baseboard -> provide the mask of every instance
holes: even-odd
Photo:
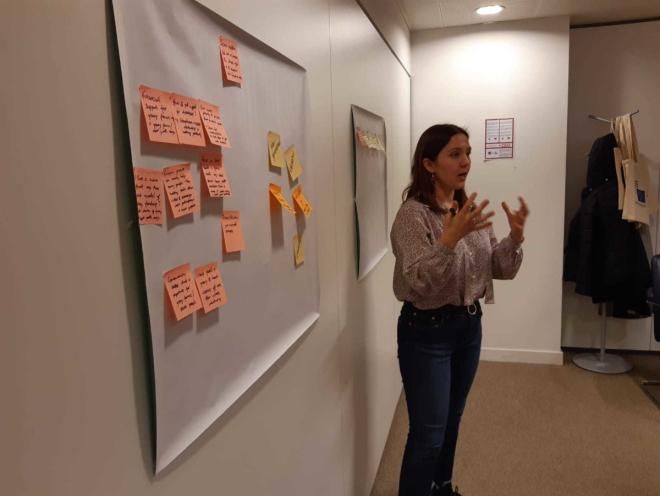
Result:
[[[489,348],[482,348],[481,353],[481,360],[487,361],[510,362],[536,364],[563,365],[564,361],[564,357],[562,351],[553,352],[549,351],[517,350]]]

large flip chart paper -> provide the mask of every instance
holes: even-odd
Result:
[[[387,215],[387,166],[385,122],[383,118],[357,106],[352,104],[353,131],[355,170],[355,202],[357,226],[358,280],[362,279],[374,268],[387,252],[388,248]],[[368,141],[364,141],[365,134]],[[368,147],[367,142],[373,145]]]
[[[140,225],[154,365],[156,417],[156,473],[168,465],[231,405],[318,319],[319,289],[315,215],[306,218],[302,212],[284,215],[271,207],[268,185],[275,182],[288,198],[299,184],[314,205],[314,170],[310,150],[310,117],[308,83],[304,69],[193,0],[113,0],[133,163],[126,166],[161,171],[166,167],[190,163],[190,174],[201,207],[175,219],[169,205],[163,212],[163,225]],[[150,141],[144,119],[139,89],[141,85],[177,95],[181,108],[191,109],[197,99],[224,126],[231,148],[219,130],[213,130],[215,145],[205,133],[205,147],[197,143]],[[224,291],[217,296],[225,303],[207,311],[200,309],[176,321],[163,280],[165,272],[189,263],[192,271],[216,262]],[[294,145],[305,172],[291,182],[287,170],[269,168],[267,137],[269,130],[280,135],[283,149]],[[210,196],[200,164],[201,154],[222,154],[222,164],[231,182],[231,196]],[[235,41],[240,55],[241,85],[223,79],[219,37]],[[239,211],[245,249],[229,253],[223,249],[223,213]],[[297,266],[294,259],[294,236],[304,234],[306,262]],[[188,127],[201,128],[193,115],[185,115]],[[203,124],[218,127],[218,122],[208,122]]]

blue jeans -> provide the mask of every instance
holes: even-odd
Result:
[[[405,391],[410,424],[408,437],[403,459],[399,487],[399,496],[429,496],[433,480],[439,485],[452,479],[455,454],[460,422],[478,366],[482,339],[481,310],[479,306],[475,315],[447,315],[440,309],[422,311],[405,302],[398,323],[398,355],[401,374]]]

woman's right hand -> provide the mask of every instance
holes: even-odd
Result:
[[[453,209],[458,212],[454,215],[450,212],[445,216],[443,232],[439,239],[441,243],[450,248],[453,249],[460,240],[472,232],[484,229],[492,225],[488,219],[494,215],[493,210],[481,216],[481,214],[490,201],[485,199],[477,208],[470,212],[470,210],[478,193],[473,193],[466,202],[462,209],[458,210],[458,203],[454,200]]]

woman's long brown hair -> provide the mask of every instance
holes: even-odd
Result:
[[[420,137],[413,157],[411,173],[411,182],[403,191],[403,200],[414,199],[428,206],[432,211],[437,212],[441,211],[436,199],[434,183],[432,175],[423,165],[423,160],[428,159],[434,162],[442,149],[448,144],[452,137],[458,134],[463,134],[469,138],[468,132],[461,127],[451,124],[440,124],[429,127]],[[461,209],[467,200],[467,195],[464,189],[455,190],[454,199]]]

